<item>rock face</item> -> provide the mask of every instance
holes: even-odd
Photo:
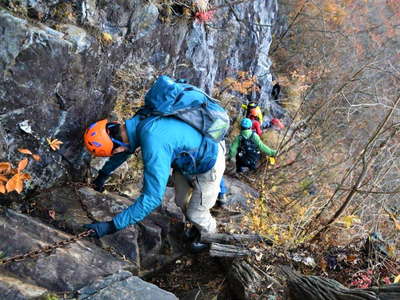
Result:
[[[271,39],[271,28],[277,9],[277,1],[246,1],[231,7],[222,2],[215,11],[212,23],[206,24],[180,13],[184,7],[176,6],[171,14],[171,5],[163,2],[152,2],[117,0],[41,1],[6,1],[0,2],[0,162],[11,162],[15,167],[24,156],[18,149],[25,148],[41,156],[39,162],[30,158],[25,170],[32,178],[25,183],[24,193],[0,195],[0,201],[29,196],[29,202],[37,206],[24,209],[39,219],[10,210],[0,210],[0,255],[13,256],[66,238],[82,229],[81,224],[108,220],[132,202],[126,198],[96,193],[92,189],[65,185],[67,179],[80,180],[85,177],[90,158],[82,146],[82,136],[86,127],[92,122],[109,116],[117,97],[117,90],[113,87],[116,71],[132,67],[141,70],[138,77],[144,85],[149,84],[159,73],[185,79],[209,92],[227,76],[235,76],[238,71],[248,71],[252,75],[258,76],[261,89],[259,101],[265,106],[270,106],[269,95],[271,88],[270,61],[267,56]],[[181,254],[183,250],[181,238],[184,217],[173,203],[173,193],[168,190],[162,207],[140,223],[93,243],[86,240],[56,250],[35,260],[28,260],[0,266],[0,295],[6,299],[26,299],[38,297],[50,291],[75,291],[82,288],[82,299],[119,299],[112,296],[122,290],[131,299],[145,299],[143,294],[135,294],[130,285],[140,286],[139,293],[149,290],[154,299],[175,299],[170,295],[148,286],[135,277],[118,271],[129,269],[133,275],[148,273],[158,269]],[[63,142],[59,150],[54,151],[49,147],[48,140],[58,139]],[[228,183],[232,191],[241,191],[240,186],[232,180]],[[243,197],[236,197],[230,202],[246,206]],[[103,277],[114,273],[116,277]]]
[[[259,77],[261,87],[260,100],[265,106],[271,105],[268,98],[271,88],[270,61],[267,56],[271,39],[271,26],[276,14],[277,2],[259,0],[241,3],[232,8],[222,5],[215,13],[212,23],[208,25],[193,19],[168,14],[169,6],[151,2],[145,4],[141,1],[101,1],[85,0],[72,2],[55,1],[22,1],[14,5],[1,4],[5,9],[0,10],[0,36],[2,43],[0,51],[0,161],[9,161],[15,165],[22,157],[17,148],[27,148],[41,156],[42,160],[28,164],[27,171],[32,177],[27,189],[50,187],[56,181],[66,176],[83,177],[89,157],[82,147],[81,137],[85,128],[92,122],[108,115],[116,100],[116,91],[112,86],[115,70],[125,66],[137,66],[143,71],[140,75],[146,83],[161,72],[184,78],[208,91],[227,76],[234,76],[237,71],[247,71]],[[55,152],[50,149],[46,138],[63,140],[62,148]],[[160,15],[167,22],[160,22]]]
[[[0,28],[2,44],[0,51],[0,84],[1,88],[0,99],[0,142],[2,146],[1,160],[14,163],[21,158],[21,154],[17,152],[17,148],[28,148],[41,156],[42,160],[28,166],[29,173],[33,176],[32,185],[36,186],[47,187],[66,174],[80,175],[79,166],[84,166],[79,162],[82,156],[82,142],[76,136],[82,136],[84,127],[92,120],[106,114],[112,108],[116,90],[112,89],[110,73],[112,73],[114,61],[110,60],[108,56],[119,59],[121,55],[117,47],[104,53],[95,37],[91,36],[79,27],[68,25],[60,27],[65,33],[57,31],[39,24],[33,25],[27,21],[16,17],[5,11],[0,11]],[[45,138],[57,138],[65,143],[59,153],[51,151]]]

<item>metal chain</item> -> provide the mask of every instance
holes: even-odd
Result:
[[[91,229],[76,235],[71,238],[59,241],[52,244],[48,245],[43,248],[30,251],[24,254],[16,255],[15,256],[0,260],[0,266],[9,263],[22,261],[28,258],[38,258],[40,254],[45,253],[49,253],[53,251],[55,249],[60,248],[65,246],[76,242],[90,235],[90,234],[95,231]]]

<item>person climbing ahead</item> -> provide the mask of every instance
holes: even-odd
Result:
[[[236,172],[243,172],[245,167],[249,168],[251,170],[255,170],[258,161],[260,157],[260,151],[270,156],[277,156],[277,150],[274,150],[265,145],[261,140],[260,137],[251,130],[252,125],[252,121],[248,118],[244,118],[241,122],[241,131],[239,135],[235,138],[230,148],[228,158],[230,160],[236,156]]]
[[[137,113],[133,118],[126,120],[123,124],[101,120],[89,126],[84,135],[85,146],[94,156],[110,156],[110,158],[99,172],[98,176],[94,182],[96,190],[100,191],[104,190],[104,183],[113,171],[117,168],[132,154],[140,147],[144,166],[144,174],[142,194],[135,200],[133,204],[115,216],[111,221],[86,224],[85,228],[94,230],[98,238],[115,232],[142,220],[162,203],[171,167],[173,171],[175,190],[175,201],[195,227],[198,232],[204,231],[211,233],[216,232],[216,222],[210,213],[210,208],[214,207],[220,188],[220,184],[225,168],[225,146],[223,141],[219,143],[208,143],[199,131],[188,124],[175,118],[154,116],[145,117]],[[194,251],[203,249],[208,246],[195,240],[191,245]],[[191,189],[193,195],[188,199]]]
[[[243,115],[247,118],[249,118],[249,117],[252,113],[254,111],[256,116],[258,117],[258,121],[259,121],[261,125],[263,122],[263,115],[261,110],[259,106],[254,102],[250,102],[246,105],[247,104],[242,104],[241,108],[245,109],[245,114]]]
[[[248,118],[252,121],[252,125],[251,129],[257,133],[257,135],[261,137],[262,133],[261,124],[259,120],[259,116],[257,110],[252,108],[248,114],[247,118]]]
[[[279,99],[279,96],[281,89],[279,82],[275,81],[271,82],[274,84],[272,88],[271,95],[272,99],[276,101]]]

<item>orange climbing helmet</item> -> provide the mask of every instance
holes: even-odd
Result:
[[[263,121],[263,115],[260,108],[256,103],[252,102],[248,104],[247,107],[246,117],[249,118],[253,119],[256,117],[258,117],[258,122],[259,120],[261,124]]]
[[[114,146],[113,139],[109,135],[107,127],[110,124],[107,119],[105,119],[94,123],[89,126],[84,135],[84,142],[86,147],[92,155],[104,157],[111,156]],[[117,125],[118,123],[113,122]]]
[[[258,110],[255,108],[251,109],[250,109],[248,113],[248,116],[247,117],[251,119],[258,119]]]

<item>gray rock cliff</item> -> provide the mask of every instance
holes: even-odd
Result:
[[[83,0],[70,3],[62,1],[21,1],[20,6],[12,5],[13,1],[4,1],[9,5],[0,10],[0,149],[0,160],[16,164],[22,157],[17,148],[27,148],[41,156],[42,161],[29,163],[27,170],[32,177],[28,188],[48,187],[64,176],[81,177],[86,168],[89,157],[82,147],[81,137],[85,127],[97,119],[108,116],[115,102],[116,92],[112,85],[115,72],[118,68],[130,65],[139,65],[145,72],[146,81],[154,79],[157,74],[163,73],[186,79],[210,92],[217,83],[239,71],[247,71],[258,76],[262,88],[259,102],[267,106],[271,87],[270,62],[268,56],[269,46],[271,42],[271,29],[277,10],[277,2],[260,0],[245,2],[230,7],[224,2],[217,2],[213,5],[220,8],[215,11],[212,22],[203,23],[193,18],[187,18],[170,15],[170,22],[160,22],[160,15],[164,15],[165,7],[157,2],[127,1],[103,1]],[[59,139],[64,143],[56,153],[49,148],[46,138]]]

